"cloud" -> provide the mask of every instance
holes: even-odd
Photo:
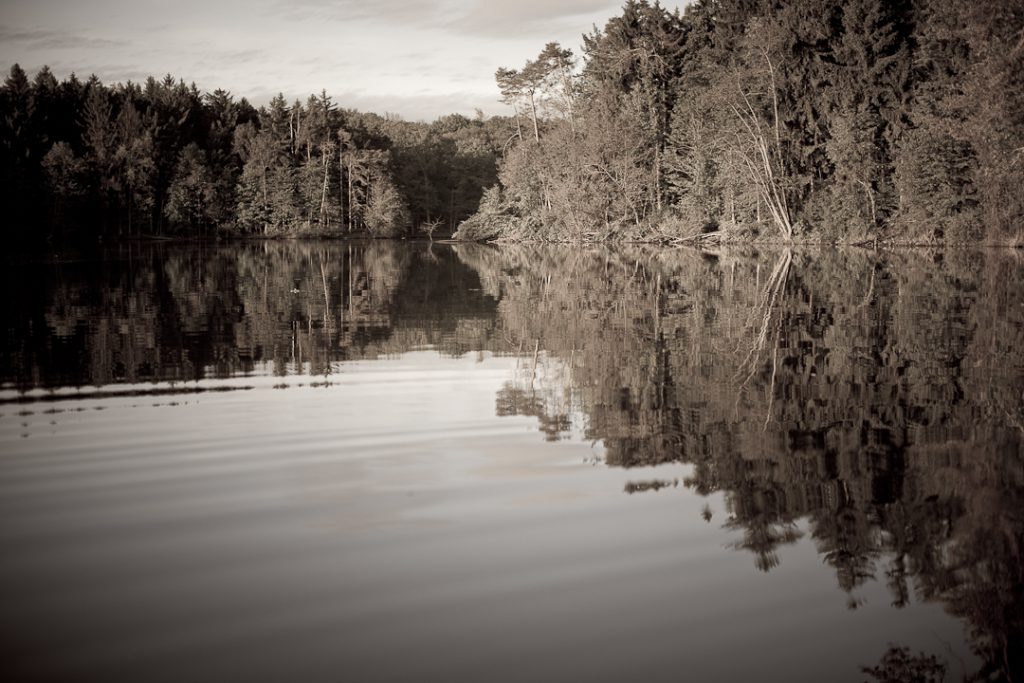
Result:
[[[194,66],[202,68],[219,67],[229,67],[239,65],[246,65],[263,57],[264,51],[256,49],[237,49],[233,50],[216,50],[210,51],[204,54],[197,54],[197,59],[194,63]]]
[[[618,0],[564,0],[558,3],[547,0],[519,0],[515,3],[505,2],[472,2],[465,13],[449,21],[448,25],[457,32],[490,37],[505,37],[533,35],[543,36],[559,33],[569,28],[578,27],[581,33],[590,28],[578,21],[581,17],[591,16],[603,11],[610,17],[619,6]]]
[[[277,17],[284,16],[291,19],[308,19],[353,22],[374,22],[381,21],[407,25],[440,25],[443,21],[441,17],[446,13],[443,3],[429,0],[377,0],[373,3],[362,0],[281,0],[267,8],[266,14]]]
[[[368,22],[416,27],[439,30],[464,36],[475,36],[493,38],[516,38],[531,34],[544,35],[560,31],[578,22],[573,20],[603,12],[609,16],[617,10],[620,4],[619,0],[519,0],[512,2],[489,0],[377,0],[373,2],[358,0],[283,0],[267,9],[268,14],[296,19],[308,19],[347,22]],[[579,26],[581,32],[590,26]]]
[[[71,63],[58,60],[52,60],[46,63],[57,78],[70,76],[73,72],[80,78],[86,78],[94,74],[108,85],[130,81],[137,83],[143,82],[151,76],[160,76],[131,65],[113,63],[101,64],[78,61]],[[42,63],[32,69],[26,69],[27,73],[32,73],[42,67]]]
[[[167,0],[89,0],[0,0],[4,5],[0,27],[0,56],[9,63],[49,63],[58,77],[60,72],[95,73],[104,80],[134,80],[170,72],[197,83],[200,88],[224,88],[259,102],[264,91],[284,90],[290,99],[304,98],[325,88],[331,93],[346,92],[356,98],[346,106],[396,112],[411,118],[432,117],[452,110],[471,114],[474,107],[501,111],[492,75],[499,65],[514,66],[532,58],[550,40],[576,50],[581,34],[619,12],[622,0],[307,0],[174,0],[174,12],[166,12]]]
[[[23,48],[52,50],[67,49],[105,49],[130,45],[129,41],[86,36],[66,31],[42,29],[18,29],[7,26],[0,26],[0,42],[21,44]]]

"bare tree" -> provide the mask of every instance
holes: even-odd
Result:
[[[767,65],[772,108],[772,121],[769,129],[767,124],[763,124],[751,98],[755,94],[746,91],[740,85],[740,93],[743,102],[742,106],[732,105],[732,110],[741,123],[746,134],[746,145],[741,141],[733,151],[740,157],[769,212],[776,227],[787,242],[793,237],[793,226],[785,188],[778,100],[774,68],[768,51],[762,48],[762,53]]]

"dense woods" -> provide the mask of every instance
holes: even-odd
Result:
[[[879,240],[1019,243],[1024,235],[1024,199],[1012,189],[1024,183],[1024,2],[992,0],[971,3],[937,0],[698,0],[680,14],[645,1],[629,0],[618,17],[584,38],[582,59],[574,70],[572,54],[553,43],[519,69],[500,69],[495,76],[504,98],[516,108],[517,138],[501,161],[500,184],[486,194],[479,213],[459,231],[466,238],[503,237],[564,240],[625,239],[769,239],[858,242]]]
[[[207,94],[172,78],[106,86],[95,78],[58,80],[45,68],[31,78],[16,64],[0,91],[0,194],[15,237],[36,240],[68,232],[107,236],[229,233],[260,236],[368,234],[379,236],[452,233],[466,239],[606,240],[724,240],[961,242],[1021,243],[1024,235],[1024,137],[1024,3],[1019,0],[701,0],[673,13],[647,0],[628,0],[620,14],[583,37],[582,57],[553,42],[519,68],[498,68],[495,82],[511,117],[449,116],[429,124],[340,109],[325,92],[290,104],[281,95],[259,110],[221,89]]]
[[[281,95],[259,109],[221,89],[208,94],[171,77],[108,87],[94,77],[84,82],[73,76],[60,83],[46,67],[32,79],[16,64],[0,91],[0,200],[5,206],[10,237],[26,242],[74,236],[211,235],[218,233],[263,236],[366,234],[393,237],[413,232],[448,233],[475,210],[484,187],[496,182],[495,151],[507,138],[508,119],[450,115],[428,124],[340,109],[325,92],[290,104]]]

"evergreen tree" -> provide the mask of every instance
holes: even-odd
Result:
[[[164,210],[167,218],[174,225],[184,226],[196,231],[205,231],[214,222],[216,215],[216,197],[217,183],[202,151],[195,143],[190,143],[180,153],[172,181],[169,187],[167,202]]]

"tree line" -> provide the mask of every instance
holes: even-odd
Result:
[[[291,104],[281,95],[259,109],[221,89],[207,94],[172,77],[107,86],[95,78],[58,80],[45,67],[31,80],[16,64],[0,90],[0,195],[16,237],[32,240],[67,233],[111,235],[232,233],[265,236],[363,234],[386,236],[455,231],[464,239],[629,240],[780,240],[1022,243],[1024,230],[1024,106],[1024,1],[884,0],[697,0],[680,13],[644,0],[628,0],[620,14],[583,37],[582,59],[553,42],[519,68],[498,68],[495,81],[511,117],[446,116],[428,125],[339,108],[325,92]]]
[[[326,92],[290,104],[281,94],[259,109],[221,89],[206,93],[173,77],[107,86],[94,76],[84,82],[73,75],[59,82],[45,66],[32,79],[16,64],[0,90],[0,194],[12,239],[26,243],[71,236],[210,235],[221,233],[262,236],[366,234],[393,237],[418,232],[449,232],[476,210],[483,187],[496,183],[496,159],[512,119],[450,115],[427,124],[339,108]]]
[[[999,0],[964,3],[951,0],[697,0],[680,13],[644,0],[628,0],[620,14],[584,37],[582,60],[554,42],[519,69],[499,68],[496,83],[515,113],[515,135],[500,163],[499,183],[486,192],[477,215],[463,225],[459,235],[469,239],[501,237],[554,240],[771,238],[780,240],[954,242],[1022,242],[1024,199],[1016,189],[1024,178],[1024,2]]]

